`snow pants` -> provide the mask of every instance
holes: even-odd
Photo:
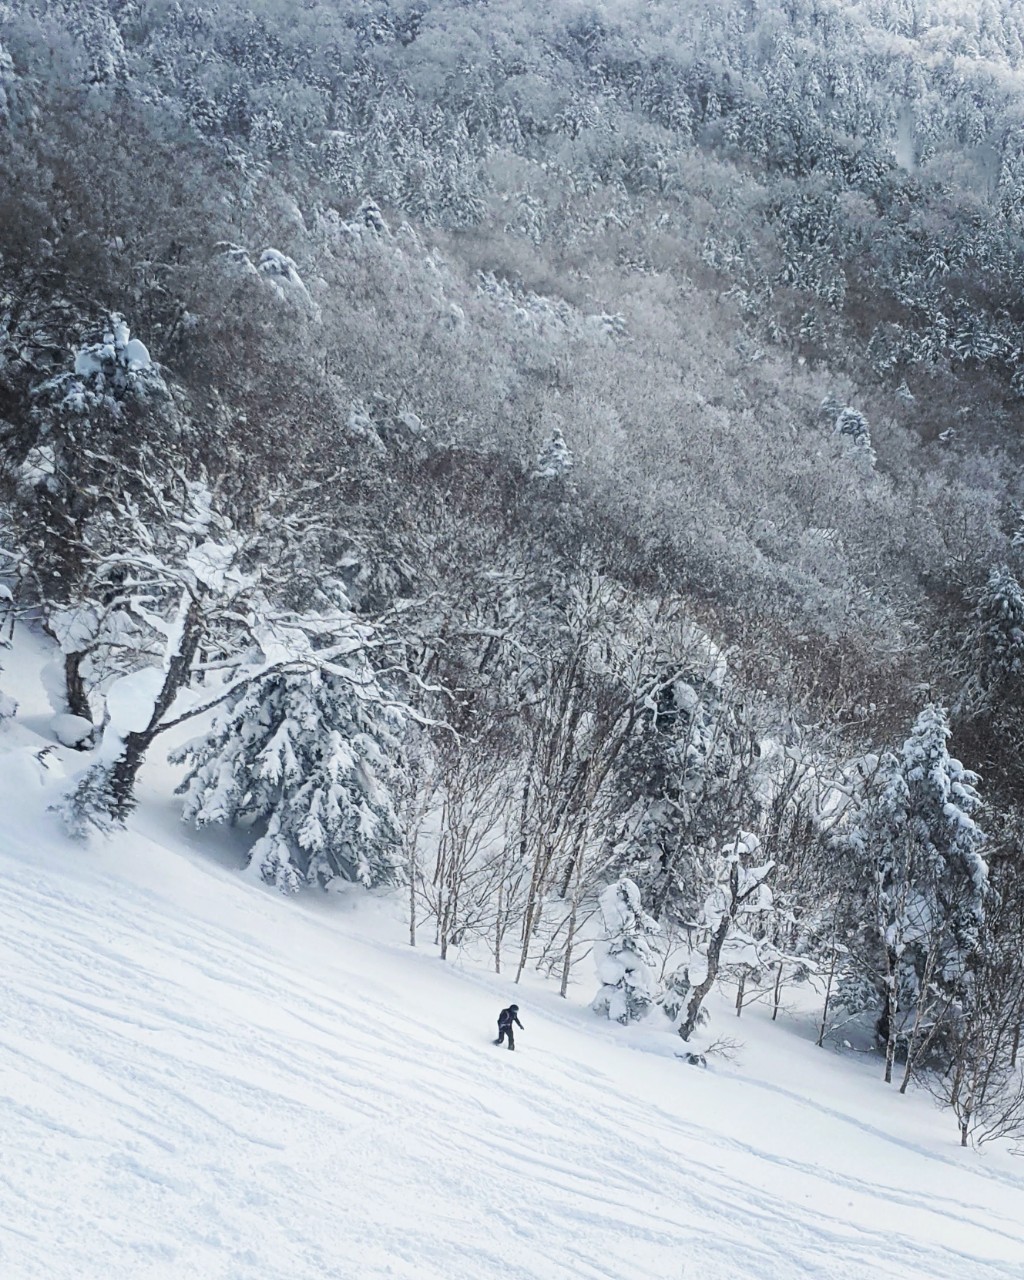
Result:
[[[496,1043],[500,1046],[507,1035],[508,1041],[508,1050],[514,1050],[514,1040],[513,1027],[510,1025],[506,1027],[499,1027],[499,1035]]]

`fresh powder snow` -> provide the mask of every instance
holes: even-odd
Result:
[[[127,831],[86,846],[68,841],[48,806],[78,759],[58,742],[30,646],[20,645],[6,663],[3,682],[19,703],[18,717],[0,723],[0,802],[6,820],[0,848],[0,1274],[7,1280],[337,1280],[474,1280],[499,1275],[518,1280],[802,1280],[1018,1280],[1024,1270],[1024,1165],[1001,1150],[960,1150],[954,1128],[923,1094],[903,1098],[881,1083],[878,1057],[815,1049],[811,1029],[792,1017],[773,1025],[751,1010],[739,1024],[716,1004],[715,1024],[744,1043],[735,1061],[711,1057],[706,1072],[687,1066],[662,1014],[625,1028],[591,1013],[592,972],[583,972],[565,1001],[536,977],[519,987],[460,958],[442,965],[431,947],[403,947],[399,902],[363,889],[291,899],[238,874],[239,852],[228,835],[191,831],[167,801],[166,766],[155,757]],[[491,1044],[496,1012],[514,997],[526,1023],[514,1055]]]

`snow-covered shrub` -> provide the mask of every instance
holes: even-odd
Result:
[[[595,949],[598,975],[603,985],[592,1003],[593,1010],[623,1024],[638,1020],[644,1016],[655,998],[657,985],[655,952],[651,941],[660,931],[657,922],[643,911],[639,890],[631,880],[622,879],[602,890],[599,902],[605,936]]]

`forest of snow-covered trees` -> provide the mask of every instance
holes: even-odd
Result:
[[[80,835],[125,820],[143,761],[188,721],[195,735],[176,750],[186,819],[248,830],[253,871],[288,892],[342,878],[407,896],[411,939],[486,948],[498,969],[539,968],[565,989],[597,938],[603,1014],[668,1017],[689,1040],[714,982],[779,1008],[787,985],[812,978],[821,993],[821,1039],[867,1026],[893,1085],[927,1082],[953,1111],[965,1142],[1024,1129],[1024,1088],[1018,1063],[1024,1004],[1024,4],[1017,0],[597,0],[593,3],[465,0],[0,1],[0,607],[53,639],[51,682],[61,738],[83,754],[62,814]],[[0,719],[14,709],[0,669]]]

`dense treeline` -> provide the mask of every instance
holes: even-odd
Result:
[[[1019,87],[1024,7],[903,2],[565,5],[107,3],[0,4],[0,567],[15,607],[53,636],[62,653],[61,734],[85,753],[65,814],[76,831],[125,818],[139,767],[161,735],[191,719],[202,736],[177,750],[189,818],[252,825],[254,869],[286,890],[341,879],[406,886],[412,936],[428,920],[441,948],[484,939],[497,964],[539,965],[566,983],[596,927],[604,931],[601,1008],[628,1019],[657,1001],[689,1038],[715,979],[734,982],[738,1004],[814,974],[825,994],[822,1033],[859,1017],[909,1079],[933,1071],[968,1139],[1018,1123],[1022,966],[1011,940],[1020,918],[1024,560],[1020,458],[1024,163]]]

